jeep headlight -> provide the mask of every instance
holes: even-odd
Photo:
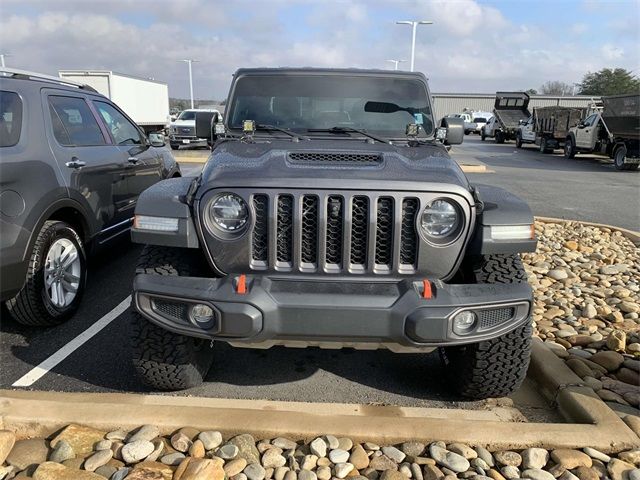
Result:
[[[461,221],[459,210],[454,203],[444,199],[438,199],[427,204],[422,213],[420,220],[420,225],[423,232],[427,237],[437,240],[441,240],[451,236],[457,231]]]
[[[233,234],[242,231],[248,222],[249,216],[249,211],[246,202],[238,195],[231,193],[225,193],[217,196],[210,202],[207,211],[210,226],[214,230],[218,230],[226,234]]]

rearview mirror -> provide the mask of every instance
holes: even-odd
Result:
[[[196,128],[196,136],[199,138],[204,138],[211,141],[215,141],[215,132],[213,131],[213,127],[218,120],[218,112],[196,112],[195,124]]]
[[[151,132],[148,136],[149,141],[152,147],[162,147],[166,145],[165,137],[162,133],[156,132]]]
[[[446,117],[441,120],[441,125],[436,134],[437,138],[440,134],[441,129],[446,129],[446,136],[443,143],[446,145],[455,145],[463,143],[464,135],[464,120],[461,118],[456,118]]]
[[[379,113],[394,113],[403,109],[397,105],[392,103],[384,102],[371,101],[367,101],[364,108],[364,112]]]

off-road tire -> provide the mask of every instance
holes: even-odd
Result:
[[[572,138],[570,137],[566,139],[564,146],[564,157],[567,159],[572,159],[575,157],[576,153],[575,145]]]
[[[210,368],[213,360],[211,341],[177,334],[164,329],[150,322],[132,307],[131,318],[131,340],[133,365],[145,385],[158,390],[179,390],[191,388],[200,385]],[[206,261],[199,250],[150,246],[145,246],[137,264],[136,273],[172,276],[205,276]]]
[[[517,134],[516,137],[515,143],[517,148],[519,148],[519,149],[523,147],[523,143],[522,138],[520,134]]]
[[[532,326],[529,318],[525,324],[499,337],[473,344],[441,349],[441,353],[449,379],[455,392],[464,397],[474,399],[507,396],[516,391],[524,380],[529,365],[532,337]],[[487,257],[480,269],[475,272],[478,283],[519,283],[526,282],[526,275],[520,257],[516,255],[492,255]]]
[[[17,295],[6,302],[7,309],[16,321],[26,326],[52,326],[60,324],[69,319],[78,309],[85,288],[87,275],[86,258],[82,240],[73,228],[66,222],[51,220],[45,222],[38,234],[31,252],[24,285]],[[81,269],[81,278],[75,298],[69,305],[61,308],[54,305],[48,297],[45,288],[44,267],[49,248],[59,238],[65,238],[73,242],[79,254]]]
[[[619,146],[614,152],[613,158],[614,162],[614,166],[616,170],[623,171],[633,171],[638,169],[639,165],[635,164],[625,163],[624,161],[626,157],[627,151],[626,146]]]

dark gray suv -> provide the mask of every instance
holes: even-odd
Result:
[[[130,230],[135,206],[141,192],[162,179],[180,176],[180,170],[160,134],[152,134],[148,137],[112,102],[89,87],[34,73],[2,68],[0,76],[0,299],[18,322],[29,325],[52,325],[62,322],[74,313],[81,299],[86,280],[86,260],[89,253]]]

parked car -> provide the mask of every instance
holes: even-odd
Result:
[[[472,121],[475,125],[475,129],[471,132],[473,133],[480,134],[482,127],[486,124],[488,119],[491,118],[492,114],[488,112],[474,112],[472,115]]]
[[[173,150],[177,149],[181,146],[187,146],[191,147],[196,146],[207,146],[207,138],[200,138],[196,135],[195,124],[196,116],[198,112],[209,112],[219,114],[218,110],[210,109],[189,109],[181,112],[175,121],[171,124],[169,133],[170,137],[170,145]]]
[[[603,109],[599,109],[580,122],[577,126],[570,128],[564,144],[564,153],[566,158],[572,158],[578,153],[597,153],[613,159],[616,170],[635,171],[640,167],[640,95],[636,94],[621,95],[602,97]]]
[[[180,170],[160,133],[147,135],[111,101],[91,88],[57,78],[24,71],[2,68],[0,72],[0,292],[0,299],[18,322],[29,325],[54,325],[70,317],[78,307],[86,282],[87,255],[108,242],[129,232],[137,200],[142,191],[165,178],[180,176]]]
[[[532,293],[518,253],[536,250],[531,210],[521,199],[497,187],[471,184],[441,141],[457,145],[465,138],[462,120],[444,117],[444,128],[435,128],[427,82],[423,73],[346,69],[303,69],[240,69],[233,77],[224,124],[209,116],[196,125],[216,138],[209,160],[198,178],[165,180],[141,194],[131,239],[146,245],[138,263],[133,287],[132,350],[134,365],[145,384],[158,389],[184,389],[200,384],[211,366],[216,341],[249,348],[266,348],[270,346],[387,349],[398,352],[442,352],[450,384],[463,396],[475,398],[510,395],[524,380],[530,354]]]
[[[528,109],[529,99],[529,95],[524,92],[497,92],[493,113],[493,118],[485,126],[481,128],[481,139],[484,141],[486,137],[493,137],[496,143],[502,143],[516,138],[516,132],[522,120],[527,120],[531,115]]]

